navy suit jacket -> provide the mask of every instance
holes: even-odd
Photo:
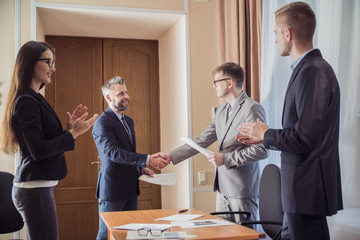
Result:
[[[332,215],[343,208],[338,144],[339,136],[340,91],[337,79],[332,68],[322,57],[320,52],[317,48],[305,55],[295,68],[290,79],[285,96],[282,124],[283,130],[268,129],[264,137],[264,144],[266,148],[281,151],[282,187],[282,199],[284,211],[290,213],[317,215],[321,216]]]
[[[17,170],[15,175],[14,182],[23,182],[37,180],[59,180],[64,178],[67,173],[67,169],[64,154],[65,151],[69,151],[74,149],[74,140],[71,133],[64,131],[57,115],[53,109],[40,93],[37,93],[30,88],[23,92],[16,100],[15,110],[12,119],[12,123],[16,138],[19,144],[21,161],[20,165]]]
[[[114,112],[109,107],[96,119],[92,132],[93,137],[96,144],[101,162],[101,167],[98,175],[98,179],[96,197],[100,199],[120,201],[129,199],[135,195],[139,195],[139,169],[145,167],[147,156],[148,155],[136,153],[136,143],[134,127],[134,122],[130,117],[125,116],[127,122],[131,130],[133,138],[133,144],[131,141],[129,136],[120,120]]]

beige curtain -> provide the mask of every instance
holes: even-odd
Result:
[[[220,60],[220,64],[227,62],[235,62],[240,64],[243,68],[245,72],[245,80],[243,88],[249,96],[259,102],[260,96],[261,44],[261,0],[218,0],[218,7],[217,11],[219,22],[218,26],[219,38],[219,46],[218,48]]]

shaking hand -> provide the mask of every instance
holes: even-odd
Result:
[[[158,170],[160,170],[167,166],[169,163],[170,165],[171,159],[170,154],[163,153],[159,152],[159,153],[154,154],[150,156],[149,165],[154,168]]]

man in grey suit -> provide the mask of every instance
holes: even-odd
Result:
[[[293,62],[291,66],[293,71],[286,91],[282,121],[283,129],[269,129],[267,125],[259,120],[252,123],[245,123],[239,127],[240,135],[236,137],[243,143],[252,144],[264,143],[266,148],[281,151],[281,190],[284,213],[282,240],[320,239],[325,240],[330,239],[326,217],[334,214],[343,208],[341,186],[339,155],[338,145],[339,137],[340,93],[339,86],[334,72],[330,65],[323,59],[319,49],[313,49],[312,41],[316,23],[315,14],[307,3],[300,2],[294,2],[283,7],[276,11],[275,30],[276,40],[281,56],[290,56]]]
[[[219,98],[223,98],[227,101],[219,106],[211,123],[203,132],[200,136],[193,140],[202,147],[206,148],[217,140],[219,144],[219,150],[207,158],[216,168],[214,187],[214,191],[217,191],[216,208],[217,211],[247,211],[251,212],[250,220],[256,220],[258,215],[258,200],[260,171],[258,161],[267,157],[267,151],[262,144],[248,146],[235,140],[237,126],[243,122],[254,121],[258,118],[265,122],[265,113],[262,106],[248,96],[242,89],[244,78],[244,71],[238,64],[229,62],[217,67],[213,72],[214,79],[213,86]],[[198,153],[198,152],[186,144],[162,156],[170,160],[176,164]],[[243,220],[244,216],[237,217],[235,221]]]

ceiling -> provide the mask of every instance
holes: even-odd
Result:
[[[99,37],[124,38],[139,39],[146,39],[157,40],[163,35],[184,16],[184,14],[178,13],[155,12],[134,10],[135,11],[117,9],[113,10],[95,9],[69,9],[38,7],[37,12],[41,21],[40,21],[46,35],[84,36]]]

